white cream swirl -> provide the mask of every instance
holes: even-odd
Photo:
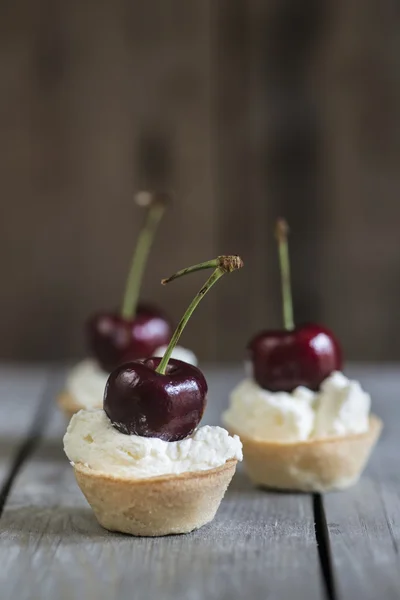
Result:
[[[256,439],[287,443],[348,435],[367,431],[369,427],[370,397],[361,387],[359,382],[350,380],[340,372],[333,372],[321,385],[319,392],[314,392],[304,387],[298,387],[292,393],[282,392],[271,392],[262,388],[252,379],[245,379],[231,392],[230,407],[223,413],[223,421],[226,426],[239,433]]]
[[[354,380],[350,380],[339,372],[335,372],[321,384],[321,388],[316,400],[315,415],[315,425],[313,435],[314,438],[320,438],[340,436],[351,434],[363,433],[369,429],[369,416],[371,404],[371,400],[370,395],[363,390],[359,382]]]
[[[262,388],[253,379],[244,379],[231,393],[230,407],[223,414],[223,421],[226,426],[239,433],[257,439],[267,439],[273,441],[291,442],[307,439],[311,434],[314,424],[314,413],[313,408],[314,394],[306,388],[298,388],[291,394],[284,392],[270,392]]]
[[[66,391],[73,397],[75,402],[83,408],[101,408],[103,405],[103,400],[104,392],[109,373],[101,369],[97,362],[93,359],[86,359],[74,366],[68,375],[66,382]]]
[[[64,449],[71,463],[80,463],[97,471],[127,478],[146,478],[163,475],[205,470],[220,466],[230,459],[242,460],[242,445],[238,436],[230,436],[226,430],[220,427],[205,426],[198,429],[186,439],[175,442],[167,442],[159,439],[123,434],[115,429],[103,410],[81,410],[72,417],[64,438]]]

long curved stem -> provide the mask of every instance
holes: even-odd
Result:
[[[207,261],[181,270],[169,277],[161,280],[162,285],[165,285],[176,279],[188,274],[204,269],[215,268],[218,266],[218,259],[212,259],[214,260]]]
[[[237,256],[221,256],[214,260],[199,264],[180,271],[166,279],[162,280],[163,284],[189,273],[208,268],[216,268],[212,274],[196,295],[185,312],[176,329],[160,362],[156,370],[159,374],[165,374],[168,363],[172,353],[177,344],[184,329],[188,321],[198,305],[211,288],[224,274],[242,267],[244,262]]]
[[[121,316],[125,319],[130,319],[134,317],[137,308],[144,271],[146,265],[153,240],[159,223],[163,215],[165,208],[165,203],[156,201],[149,206],[147,213],[145,222],[139,234],[127,280],[121,311]]]

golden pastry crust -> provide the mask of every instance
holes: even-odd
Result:
[[[237,462],[235,459],[230,459],[223,465],[214,469],[143,479],[128,479],[95,471],[81,464],[74,464],[75,474],[78,484],[94,512],[99,523],[106,529],[138,536],[158,536],[191,532],[212,521],[235,471]]]
[[[79,404],[71,394],[67,391],[63,391],[58,395],[57,399],[57,403],[59,407],[66,416],[69,421],[72,416],[80,410],[87,408]],[[98,406],[94,406],[90,408],[103,408],[103,399],[102,399]]]
[[[364,433],[338,437],[312,440],[293,443],[280,443],[248,438],[243,434],[229,428],[231,434],[238,434],[243,444],[244,460],[247,473],[254,484],[276,489],[310,492],[325,492],[333,490],[346,488],[357,482],[368,460],[372,450],[380,435],[383,425],[382,421],[375,415],[370,415],[370,425],[368,431]]]

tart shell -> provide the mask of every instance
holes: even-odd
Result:
[[[81,464],[74,464],[75,475],[79,486],[92,508],[99,523],[106,529],[138,536],[159,536],[186,533],[199,528],[213,520],[235,471],[237,460],[231,459],[217,468],[175,475],[161,476],[144,479],[123,478],[93,470]]]
[[[281,443],[249,438],[229,427],[230,433],[239,435],[243,445],[245,468],[252,482],[257,485],[277,489],[310,492],[324,492],[348,488],[357,482],[380,435],[383,425],[382,421],[375,415],[370,415],[368,432],[359,434],[291,443]]]

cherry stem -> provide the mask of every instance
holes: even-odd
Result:
[[[169,277],[161,280],[161,285],[165,285],[176,279],[181,277],[187,274],[205,269],[214,268],[218,267],[219,263],[218,264],[218,259],[214,259],[209,261],[192,266],[181,270]]]
[[[281,278],[283,309],[283,316],[284,326],[286,330],[290,330],[294,329],[293,307],[291,287],[290,264],[288,245],[288,238],[289,228],[287,222],[283,219],[279,219],[276,224],[276,236],[278,244]]]
[[[243,262],[241,258],[235,254],[231,256],[220,256],[213,260],[198,264],[179,271],[170,277],[162,280],[162,285],[182,276],[197,271],[209,268],[214,268],[215,270],[194,298],[184,314],[175,331],[157,368],[156,372],[160,374],[165,374],[168,363],[172,353],[177,344],[186,325],[191,316],[202,299],[212,287],[224,274],[243,267]]]
[[[148,207],[146,218],[138,237],[129,272],[126,284],[121,311],[121,316],[125,319],[132,319],[136,313],[144,271],[157,228],[165,210],[167,202],[167,196],[163,194],[148,192],[142,192],[136,195],[136,204]]]

